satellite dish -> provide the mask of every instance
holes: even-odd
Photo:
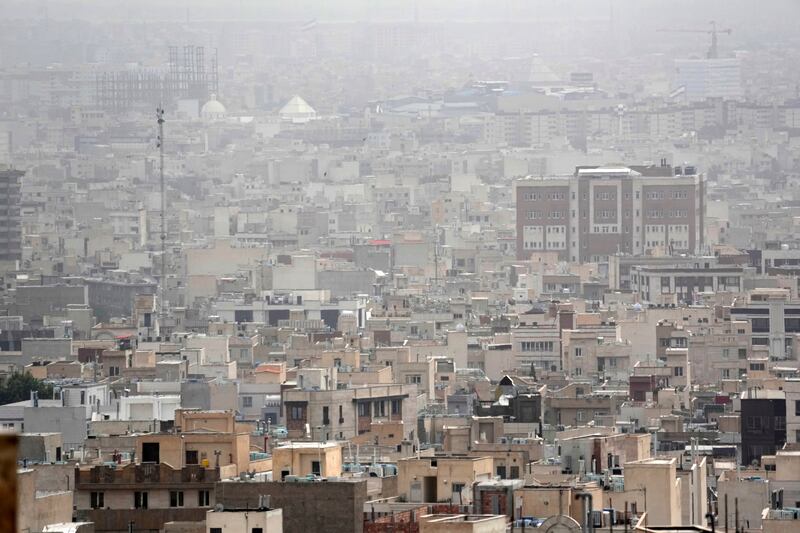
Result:
[[[538,528],[545,533],[580,533],[582,529],[580,524],[573,518],[565,515],[558,515],[547,518]]]

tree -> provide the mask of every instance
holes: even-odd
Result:
[[[30,373],[24,373],[15,373],[8,377],[0,386],[0,405],[17,402],[29,399],[32,391],[37,391],[40,398],[52,398],[53,392],[53,386],[33,377]]]

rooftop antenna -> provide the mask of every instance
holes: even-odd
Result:
[[[160,212],[161,222],[161,267],[159,289],[159,315],[163,316],[165,311],[164,302],[166,267],[166,203],[165,188],[164,165],[164,109],[160,104],[156,110],[158,129],[157,145],[159,149],[160,194],[161,206]]]

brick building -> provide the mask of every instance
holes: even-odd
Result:
[[[561,260],[576,262],[604,262],[608,256],[619,253],[645,256],[657,251],[664,253],[698,253],[703,247],[705,188],[703,176],[697,174],[694,167],[673,167],[663,162],[661,166],[635,167],[578,167],[572,177],[527,178],[516,182],[516,203],[517,255],[519,259],[526,259],[536,252],[557,252]]]
[[[283,509],[283,533],[306,533],[314,531],[325,531],[331,533],[359,533],[363,532],[364,516],[364,505],[367,500],[367,480],[355,480],[353,481],[297,482],[221,482],[216,485],[217,502],[227,507],[242,508],[257,508],[261,497],[269,496],[270,508]]]

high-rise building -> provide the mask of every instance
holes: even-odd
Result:
[[[0,261],[13,261],[20,260],[22,256],[22,237],[20,212],[21,190],[21,179],[25,172],[12,169],[0,170]]]
[[[741,99],[743,94],[741,71],[741,64],[739,58],[712,58],[710,59],[680,59],[675,61],[675,82],[678,88],[682,88],[685,92],[685,98],[690,101],[698,101],[713,97],[729,99]]]
[[[695,167],[673,167],[664,162],[659,166],[623,167],[579,167],[571,177],[524,178],[516,183],[517,232],[517,254],[519,259],[526,259],[536,252],[557,252],[561,260],[574,262],[606,261],[608,256],[619,253],[638,255],[681,253],[699,253],[703,247],[705,188],[703,176],[697,174]]]

